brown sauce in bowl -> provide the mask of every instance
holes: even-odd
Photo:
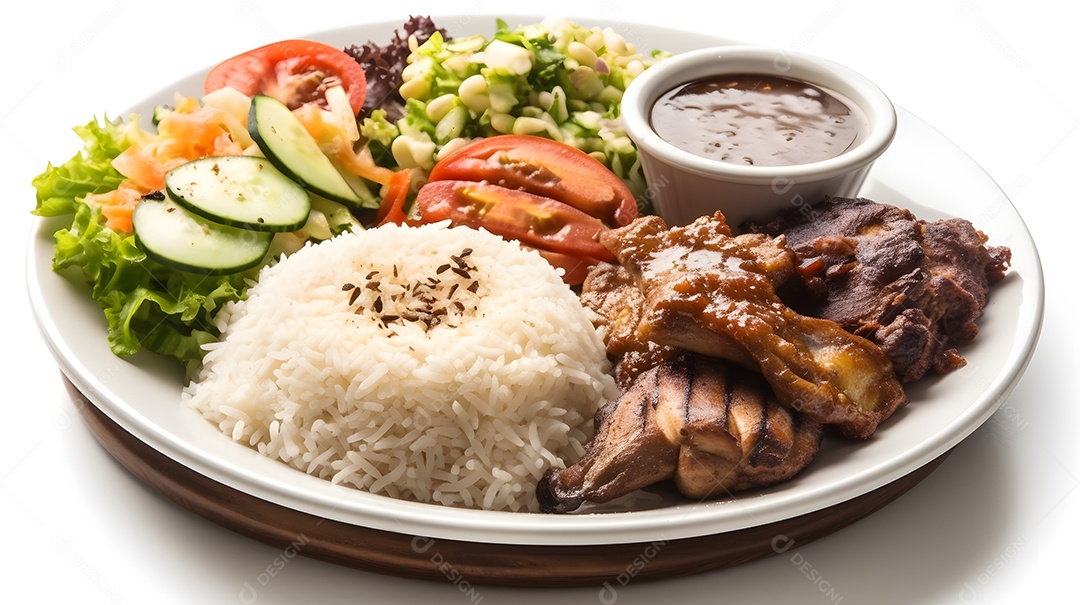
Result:
[[[854,104],[842,99],[838,93],[804,81],[760,74],[731,74],[702,79],[676,87],[657,100],[651,111],[651,125],[658,135],[676,147],[705,158],[733,164],[764,166],[785,166],[805,164],[836,157],[855,146],[869,127],[868,120]]]

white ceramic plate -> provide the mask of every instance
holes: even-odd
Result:
[[[828,441],[808,470],[790,482],[740,498],[701,503],[670,501],[649,510],[559,516],[466,510],[400,501],[330,484],[264,457],[220,434],[215,427],[179,403],[183,375],[178,365],[146,353],[124,361],[108,350],[104,317],[81,281],[51,272],[52,232],[65,225],[63,220],[39,220],[29,243],[27,281],[38,324],[62,371],[91,402],[132,435],[172,459],[224,485],[291,509],[372,529],[463,541],[527,545],[580,545],[617,544],[705,536],[772,523],[839,504],[893,482],[941,456],[981,425],[1002,403],[1020,377],[1035,347],[1043,316],[1043,278],[1037,250],[1023,222],[1005,195],[971,159],[926,124],[901,109],[896,141],[875,166],[861,195],[911,209],[922,219],[962,216],[990,235],[990,244],[1010,246],[1014,262],[1006,278],[994,287],[975,342],[961,350],[969,365],[943,378],[925,380],[909,388],[910,404],[885,423],[868,443]],[[639,46],[677,52],[727,42],[718,38],[636,24],[593,22],[586,25],[610,25]],[[400,23],[382,23],[313,34],[309,37],[339,46],[387,40]],[[198,95],[205,70],[201,70],[133,107],[146,118],[154,105],[171,100],[174,90]],[[453,34],[492,33],[495,22],[473,16],[456,20],[441,18]],[[542,19],[535,16],[505,16],[507,23],[532,23]],[[453,24],[468,24],[472,31],[460,31]],[[86,108],[89,116],[103,108]]]

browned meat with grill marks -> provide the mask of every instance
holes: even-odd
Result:
[[[596,434],[582,459],[566,469],[548,471],[536,487],[542,512],[563,513],[573,511],[585,502],[602,503],[665,480],[673,479],[679,492],[688,497],[701,499],[782,482],[804,469],[817,454],[823,433],[819,423],[779,405],[760,376],[718,360],[691,354],[681,354],[640,374],[621,398],[604,406],[596,415]]]
[[[846,437],[864,439],[907,401],[902,385],[931,372],[943,373],[965,363],[955,348],[974,339],[990,286],[1004,277],[1012,257],[1009,248],[986,246],[987,237],[962,218],[926,222],[903,209],[862,199],[829,198],[809,211],[799,207],[767,223],[743,225],[743,235],[733,236],[721,213],[670,230],[660,217],[647,216],[601,235],[601,242],[614,253],[618,263],[594,266],[582,286],[581,301],[596,313],[624,395],[600,409],[596,417],[596,435],[577,465],[547,472],[536,488],[542,511],[570,512],[585,502],[601,503],[669,478],[687,497],[704,498],[784,481],[802,470],[818,452],[824,425],[834,424]]]
[[[761,372],[781,404],[806,414],[822,424],[836,424],[847,437],[866,439],[907,399],[888,359],[875,344],[844,330],[834,322],[800,315],[781,302],[774,289],[795,271],[794,258],[782,239],[759,234],[732,236],[720,212],[682,227],[669,228],[658,216],[641,217],[627,226],[604,233],[602,239],[640,290],[643,307],[633,335],[640,340],[722,358]]]
[[[946,373],[966,363],[956,348],[973,340],[978,331],[975,321],[986,306],[989,287],[1003,277],[1012,258],[1009,248],[985,246],[988,238],[967,220],[956,218],[928,222],[916,218],[910,211],[865,199],[829,197],[806,213],[801,209],[787,212],[766,223],[743,225],[743,231],[785,237],[789,248],[795,253],[803,280],[792,280],[792,286],[780,292],[783,299],[801,313],[834,321],[850,331],[876,343],[889,356],[902,383],[914,382],[928,373]]]

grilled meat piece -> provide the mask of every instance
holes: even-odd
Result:
[[[780,293],[786,302],[802,313],[835,321],[848,330],[875,342],[891,359],[901,382],[914,382],[929,372],[943,374],[966,363],[956,348],[971,341],[978,332],[975,320],[980,316],[987,301],[989,286],[1003,278],[1012,256],[1008,247],[986,247],[987,237],[966,220],[957,218],[928,222],[916,218],[910,211],[868,200],[830,197],[807,212],[789,211],[767,223],[743,225],[744,231],[786,237],[789,248],[795,253],[805,280],[803,287],[792,287]]]
[[[631,273],[619,265],[602,262],[591,268],[582,285],[580,300],[584,306],[594,311],[598,318],[597,325],[603,332],[608,355],[615,363],[615,378],[618,385],[624,389],[628,388],[639,374],[672,358],[679,352],[678,348],[661,345],[638,337],[637,332],[644,310],[644,298]]]
[[[627,388],[639,374],[671,358],[681,350],[676,347],[664,345],[642,338],[637,331],[644,315],[645,297],[631,272],[619,264],[599,263],[592,268],[583,283],[580,298],[584,305],[596,312],[599,319],[598,326],[604,330],[608,354],[615,363],[615,377],[620,387]],[[753,251],[761,255],[764,274],[776,288],[791,278],[793,265],[789,262],[788,253],[774,240],[762,240],[766,243]],[[725,223],[717,228],[728,229]],[[745,365],[755,367],[748,360]]]
[[[775,286],[794,272],[794,256],[785,246],[784,239],[754,233],[733,237],[721,213],[701,218],[686,226],[669,229],[659,216],[642,217],[624,227],[603,233],[602,240],[632,276],[642,294],[644,306],[636,330],[637,339],[722,358],[760,371],[784,406],[803,412],[823,424],[835,424],[850,438],[865,439],[907,399],[888,359],[875,344],[844,330],[834,322],[800,315],[785,305],[775,293]]]
[[[621,398],[604,406],[596,415],[597,431],[583,458],[569,468],[547,472],[538,484],[537,494],[542,512],[564,513],[575,510],[584,502],[602,503],[673,477],[677,489],[687,497],[702,499],[743,490],[771,485],[792,477],[808,465],[818,451],[822,435],[821,424],[779,405],[760,376],[718,360],[690,354],[682,354],[641,374]]]

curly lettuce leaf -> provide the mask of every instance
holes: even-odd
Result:
[[[252,273],[245,273],[221,276],[204,276],[175,270],[161,265],[148,258],[135,244],[134,235],[118,233],[102,225],[99,209],[76,201],[76,212],[71,226],[55,233],[57,244],[52,266],[58,271],[73,267],[80,268],[91,284],[91,295],[102,309],[108,323],[108,340],[111,351],[120,356],[130,356],[142,349],[179,359],[189,376],[198,367],[203,355],[202,345],[216,340],[220,336],[212,318],[226,303],[242,298]]]
[[[69,160],[59,166],[49,164],[46,170],[31,182],[37,191],[37,204],[33,214],[45,217],[68,215],[75,212],[75,200],[83,198],[87,193],[102,193],[116,189],[124,178],[112,165],[112,160],[137,141],[141,133],[134,119],[125,122],[94,119],[88,123],[73,129],[83,141],[83,148]]]

